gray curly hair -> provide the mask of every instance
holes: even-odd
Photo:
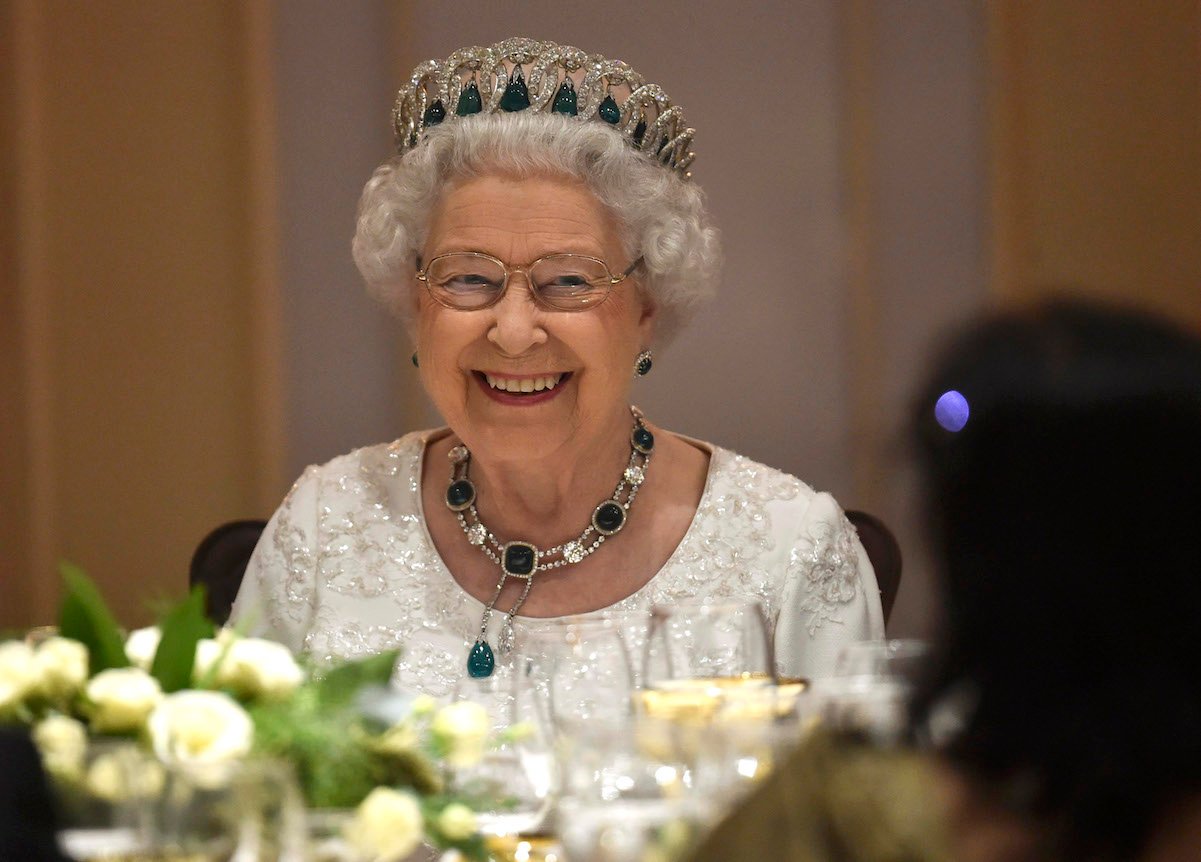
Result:
[[[664,345],[714,292],[720,265],[719,237],[709,218],[700,189],[626,144],[620,134],[606,124],[529,111],[473,117],[470,121],[447,123],[429,129],[422,144],[404,155],[390,159],[377,168],[360,197],[353,247],[354,259],[371,293],[410,325],[412,311],[410,270],[426,238],[430,216],[448,182],[490,174],[567,176],[581,180],[612,213],[621,228],[621,240],[629,257],[644,256],[642,287],[658,310],[656,341]]]

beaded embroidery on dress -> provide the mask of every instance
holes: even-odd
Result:
[[[445,567],[424,525],[419,486],[425,443],[436,432],[415,432],[390,444],[366,447],[305,471],[272,519],[252,559],[232,616],[257,634],[275,638],[320,660],[401,648],[394,679],[400,686],[438,696],[448,696],[465,673],[462,657],[478,635],[482,604],[463,591]],[[646,611],[654,604],[688,599],[754,597],[761,601],[774,634],[779,671],[789,676],[813,676],[829,669],[840,646],[853,640],[883,637],[883,623],[874,577],[854,531],[832,498],[814,491],[798,479],[718,447],[712,447],[708,482],[691,526],[667,563],[643,588],[605,610]],[[525,619],[517,617],[518,638]]]

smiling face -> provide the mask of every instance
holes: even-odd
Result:
[[[635,358],[650,343],[654,318],[651,306],[640,297],[636,273],[613,288],[606,302],[582,312],[549,311],[535,304],[523,273],[512,274],[504,298],[489,308],[471,311],[452,310],[436,303],[421,284],[415,281],[416,330],[422,382],[447,423],[477,456],[519,461],[575,446],[582,451],[629,426],[628,399]],[[521,178],[483,176],[450,185],[433,213],[421,261],[451,252],[482,252],[519,268],[552,253],[576,253],[602,259],[616,275],[631,265],[612,217],[583,183],[565,178]]]

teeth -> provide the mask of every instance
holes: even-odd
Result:
[[[511,379],[485,374],[486,381],[491,388],[514,393],[528,393],[552,389],[560,383],[563,374],[556,374],[533,378]]]

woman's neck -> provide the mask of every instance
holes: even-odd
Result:
[[[630,454],[629,434],[634,420],[626,412],[623,419],[616,420],[604,431],[583,440],[573,440],[535,460],[516,461],[472,453],[470,477],[477,491],[476,504],[482,520],[501,542],[520,538],[545,548],[576,536],[587,524],[596,505],[611,496],[628,462]]]

